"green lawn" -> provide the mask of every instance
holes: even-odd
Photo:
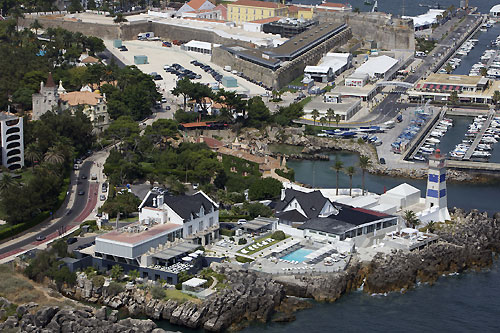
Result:
[[[186,294],[179,290],[175,289],[167,289],[166,291],[165,289],[166,299],[172,299],[178,301],[182,303],[189,301],[197,302],[200,300],[199,299],[190,295]]]
[[[242,253],[240,254],[250,255],[262,250],[275,244],[281,241],[278,240],[275,240],[271,242],[266,245],[259,248],[255,250],[250,250],[249,247],[254,244],[257,243],[259,243],[267,239],[271,238],[272,235],[269,235],[258,239],[248,246],[236,252]],[[244,249],[248,251],[248,253],[246,253],[240,252]],[[286,238],[291,237],[287,235]]]

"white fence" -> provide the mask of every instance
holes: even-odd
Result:
[[[292,236],[304,238],[304,231],[293,227],[288,225],[278,223],[277,229],[280,230],[282,230],[284,233]]]

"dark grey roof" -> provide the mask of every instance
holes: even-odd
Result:
[[[307,229],[324,232],[331,234],[341,235],[351,228],[355,227],[355,225],[350,223],[345,222],[334,219],[334,218],[329,217],[327,218],[315,218],[308,221],[299,226],[298,225],[298,229]]]
[[[307,217],[306,217],[296,210],[294,209],[295,210],[291,210],[274,214],[282,221],[301,222],[307,221]]]
[[[164,202],[170,207],[182,218],[186,220],[190,219],[192,213],[196,217],[200,210],[201,206],[203,206],[205,211],[209,211],[212,207],[215,211],[218,208],[202,194],[198,192],[194,195],[190,196],[186,195],[174,196],[164,196]]]
[[[191,213],[196,217],[200,210],[202,205],[207,213],[213,206],[213,210],[217,210],[217,207],[201,193],[199,192],[193,195],[182,195],[174,196],[169,194],[166,192],[162,195],[164,195],[164,203],[168,205],[173,210],[182,218],[185,220],[191,219]],[[142,206],[139,208],[148,207],[158,207],[153,205],[153,199],[158,197],[161,193],[150,191]],[[156,199],[156,204],[158,201]]]
[[[334,207],[338,210],[338,213],[330,215],[329,218],[333,218],[337,220],[349,223],[356,225],[359,225],[379,220],[385,218],[390,217],[390,215],[366,209],[360,208],[356,208],[348,205],[337,203],[333,203]]]
[[[285,189],[285,199],[280,202],[276,206],[276,212],[281,213],[291,201],[295,198],[298,202],[308,219],[314,218],[318,216],[325,204],[329,200],[322,195],[320,191],[306,192],[299,191],[292,189]]]

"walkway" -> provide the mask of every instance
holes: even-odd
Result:
[[[463,159],[465,160],[469,160],[476,149],[478,145],[482,139],[485,132],[489,127],[495,113],[494,111],[492,112],[490,111],[487,119],[483,124],[475,139],[467,151]]]

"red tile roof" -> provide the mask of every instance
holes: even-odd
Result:
[[[365,213],[380,217],[386,217],[390,216],[390,215],[380,212],[372,210],[361,208],[353,208],[353,210],[359,211]]]
[[[187,5],[196,10],[198,10],[204,3],[208,1],[209,0],[192,0],[188,2]]]
[[[55,85],[52,74],[53,73],[49,72],[46,84],[44,85],[47,87],[55,87]]]
[[[250,0],[239,0],[233,3],[229,3],[228,5],[247,6],[252,7],[256,7],[275,8],[282,8],[287,6],[277,3],[264,1]]]

